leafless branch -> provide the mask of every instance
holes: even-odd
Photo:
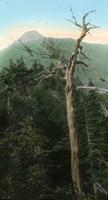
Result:
[[[93,25],[95,26],[91,26],[88,28],[89,30],[94,29],[100,28],[101,27],[97,26]]]
[[[86,19],[89,14],[96,12],[95,10],[92,10],[88,12],[83,16],[82,21],[82,27],[88,26],[89,24],[90,23],[86,23]]]
[[[105,89],[96,87],[84,86],[79,86],[75,89],[83,89],[94,90],[98,90],[106,93],[107,91],[108,93],[108,89]]]
[[[88,32],[89,34],[89,30],[99,28],[99,26],[92,25],[91,23],[87,22],[86,21],[87,16],[92,13],[97,12],[94,10],[92,10],[88,12],[83,16],[82,20],[82,24],[78,23],[75,16],[74,17],[73,11],[71,6],[70,5],[70,10],[72,15],[72,19],[65,19],[68,21],[80,28],[81,28],[81,31],[82,29],[84,33],[84,30],[86,34]]]
[[[80,51],[81,55],[85,58],[83,59],[86,59],[90,61],[92,60],[85,54],[81,51],[81,53]]]
[[[51,79],[49,78],[54,78],[55,75],[55,79],[56,78],[63,81],[66,79],[56,73],[46,73],[48,74],[44,74],[40,77],[39,78],[41,79],[38,80],[37,78],[36,81],[38,81],[38,84],[36,85],[36,89],[40,87],[44,82],[45,84],[45,81]]]
[[[36,89],[40,87],[42,84],[44,82],[48,79],[52,77],[54,75],[50,74],[49,76],[45,76],[41,77],[41,78],[38,83],[37,85],[36,83]]]
[[[54,77],[59,79],[60,80],[65,80],[65,77],[60,75],[59,72],[59,70],[62,70],[57,67],[55,68],[51,69],[53,70],[48,69],[41,72],[36,75],[35,80],[37,83],[38,81],[37,88],[43,83],[47,80]]]
[[[107,82],[100,74],[98,70],[97,70],[95,65],[91,65],[92,70],[94,70],[96,74],[96,78],[97,80],[101,80],[103,82]]]
[[[75,16],[74,15],[71,5],[70,6],[70,11],[72,16],[72,20],[70,19],[65,19],[68,21],[80,28],[82,28],[82,27],[77,21]]]
[[[82,61],[76,61],[76,64],[79,65],[83,65],[83,66],[88,68],[89,66],[89,65]]]
[[[100,183],[96,183],[96,189],[105,194],[108,195],[108,191],[104,188],[102,186]]]
[[[66,19],[68,18],[65,19],[78,27],[82,28],[80,24],[77,23],[77,22],[70,19]]]

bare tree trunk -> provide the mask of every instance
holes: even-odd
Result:
[[[66,79],[67,80],[66,87],[66,93],[67,109],[67,113],[69,129],[70,136],[71,150],[71,169],[72,179],[74,186],[74,190],[75,188],[80,196],[81,196],[81,184],[80,177],[79,162],[78,141],[78,137],[76,123],[74,107],[74,81],[69,70],[67,70]]]
[[[95,11],[90,11],[83,16],[82,20],[82,24],[79,24],[76,19],[74,15],[73,17],[73,13],[72,11],[73,21],[69,20],[70,22],[75,24],[75,25],[81,29],[81,33],[79,38],[77,39],[75,48],[70,59],[69,65],[67,66],[66,75],[66,92],[67,110],[67,117],[68,121],[70,138],[71,148],[71,168],[72,180],[74,184],[74,190],[77,189],[77,191],[80,197],[81,197],[82,193],[81,186],[80,169],[79,162],[79,151],[78,136],[76,122],[75,116],[75,112],[74,107],[75,109],[74,102],[74,74],[76,67],[76,65],[83,65],[84,67],[88,67],[88,65],[86,63],[76,59],[78,59],[79,50],[83,49],[82,48],[81,43],[83,39],[84,39],[86,35],[91,29],[96,28],[96,26],[91,26],[90,23],[86,22],[86,17],[91,13]],[[87,56],[83,54],[85,59]]]
[[[77,64],[79,64],[77,61],[77,57],[79,53],[78,50],[79,50],[81,41],[82,41],[86,34],[86,31],[83,31],[81,34],[80,38],[77,40],[75,48],[70,59],[70,61],[66,71],[66,92],[67,110],[67,115],[69,130],[70,137],[71,149],[71,168],[72,180],[74,185],[74,189],[81,197],[82,192],[81,187],[80,168],[79,163],[79,151],[78,136],[76,122],[75,116],[74,95],[74,75],[75,69]]]

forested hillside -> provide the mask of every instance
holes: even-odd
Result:
[[[72,189],[70,163],[70,149],[68,129],[66,114],[66,106],[64,88],[64,82],[60,81],[55,77],[44,82],[41,87],[37,87],[37,75],[43,71],[44,66],[35,61],[30,69],[24,62],[23,58],[21,58],[15,62],[11,61],[8,67],[3,69],[0,74],[0,131],[1,135],[0,140],[0,199],[19,199],[58,200],[77,199],[77,197]],[[108,114],[107,109],[108,107],[107,94],[99,94],[94,91],[96,90],[90,91],[84,90],[77,90],[77,86],[82,84],[77,76],[76,83],[75,101],[76,106],[75,110],[79,133],[80,149],[80,166],[82,170],[82,187],[86,194],[90,199],[94,199],[93,191],[94,183],[97,183],[98,199],[102,200],[106,199],[108,187],[108,150],[107,146],[108,136]],[[52,68],[53,63],[51,63],[50,68]]]
[[[47,39],[51,40],[51,38],[44,37],[44,36],[35,31],[31,31],[27,32],[23,35],[9,47],[5,49],[0,52],[0,69],[1,69],[8,65],[10,61],[11,58],[14,62],[21,57],[23,57],[24,60],[28,67],[30,67],[33,63],[36,58],[41,64],[42,64],[46,67],[48,66],[49,62],[50,61],[44,57],[46,56],[43,56],[42,57],[44,48],[43,47],[44,40],[48,40]],[[108,74],[108,66],[107,68],[108,63],[107,59],[108,51],[108,45],[101,44],[97,44],[83,43],[83,49],[84,53],[86,53],[91,60],[93,65],[95,66],[102,75],[108,82],[107,72]],[[65,57],[65,58],[69,59],[73,50],[75,44],[75,40],[67,38],[52,38],[57,47],[62,50]],[[97,84],[102,85],[102,87],[107,88],[107,84],[105,83],[103,83],[95,82],[95,78],[93,76],[93,81]],[[29,48],[32,49],[32,52],[29,51]],[[26,48],[27,46],[28,48],[28,49]],[[84,79],[84,78],[85,77],[81,78]],[[86,77],[85,80],[86,82]]]
[[[66,116],[65,101],[63,87],[62,83],[56,83],[56,80],[52,80],[51,84],[45,85],[40,89],[36,89],[35,75],[43,70],[43,66],[36,62],[29,70],[22,58],[15,63],[11,62],[9,67],[0,73],[0,96],[1,100],[0,105],[0,133],[1,131],[0,144],[1,153],[0,160],[0,199],[56,199],[65,198],[63,199],[71,198],[72,191],[71,187],[70,168],[69,159],[70,161],[70,154],[69,141]]]
[[[108,63],[106,57],[108,50],[108,46],[100,45],[89,45],[82,42],[91,29],[98,28],[86,21],[87,16],[95,11],[90,11],[83,16],[81,24],[78,24],[75,17],[73,15],[74,24],[81,29],[81,33],[76,41],[67,39],[57,39],[45,38],[36,32],[26,33],[8,49],[2,52],[7,59],[1,68],[0,75],[0,142],[0,198],[2,199],[57,200],[104,200],[108,199],[108,149],[107,145],[108,139],[108,90],[102,89],[108,87],[107,70]]]

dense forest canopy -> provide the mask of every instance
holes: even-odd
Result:
[[[0,198],[3,199],[56,199],[77,199],[72,188],[70,168],[70,150],[67,121],[66,116],[66,106],[64,91],[64,82],[59,82],[54,78],[42,84],[41,88],[37,88],[37,84],[35,82],[35,78],[39,72],[43,70],[44,66],[35,61],[32,67],[28,68],[25,64],[22,58],[15,63],[11,61],[9,66],[3,69],[0,73],[0,130],[1,134],[0,141],[0,147],[1,151],[0,158]],[[108,116],[106,111],[104,111],[103,106],[107,109],[107,95],[94,92],[96,91],[78,90],[76,89],[75,95],[76,101],[76,117],[80,134],[78,137],[80,138],[80,163],[82,170],[83,187],[88,196],[92,196],[91,186],[94,181],[100,186],[99,192],[100,199],[105,199],[107,194],[108,178],[108,163],[107,159],[108,157],[107,144],[108,134],[107,136],[108,128]],[[81,83],[77,76],[76,81],[76,87]]]
[[[20,45],[31,55],[32,61],[31,65],[27,64],[22,57],[14,61],[11,58],[9,65],[5,66],[0,72],[0,135],[0,148],[1,152],[0,157],[0,199],[25,199],[48,200],[103,200],[108,198],[108,150],[107,146],[108,136],[108,94],[100,92],[94,87],[93,78],[90,79],[89,68],[91,61],[89,57],[83,52],[82,40],[91,29],[97,27],[86,22],[86,18],[92,11],[83,16],[81,25],[77,23],[76,19],[72,13],[73,20],[75,25],[81,28],[82,32],[75,44],[70,59],[67,56],[65,49],[61,49],[53,39],[48,39],[44,38],[41,51],[39,51],[40,57],[48,61],[44,64],[37,59],[33,59],[33,53],[38,54],[20,40]],[[95,74],[101,81],[106,82],[106,81],[95,68]],[[83,87],[82,73],[87,79],[87,86]]]

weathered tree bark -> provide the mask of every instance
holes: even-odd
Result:
[[[67,66],[66,73],[66,92],[67,110],[67,115],[69,130],[70,137],[71,151],[71,169],[72,179],[74,186],[74,191],[75,189],[81,198],[82,192],[81,185],[80,170],[79,151],[78,135],[76,121],[75,117],[74,94],[74,76],[76,65],[84,65],[82,66],[87,67],[89,66],[85,63],[78,60],[77,60],[80,48],[81,50],[82,48],[81,43],[84,38],[89,31],[90,30],[97,27],[93,26],[90,26],[90,24],[86,22],[86,17],[87,17],[89,13],[93,12],[94,11],[89,11],[91,12],[85,14],[82,19],[82,23],[81,25],[77,23],[76,19],[73,15],[73,18],[74,22],[70,20],[69,21],[73,23],[77,26],[81,28],[81,34],[79,38],[77,39],[75,48],[70,59],[69,65]]]
[[[72,179],[74,186],[74,190],[76,190],[81,197],[82,192],[81,189],[80,168],[79,165],[79,151],[78,136],[76,123],[74,105],[74,77],[75,67],[77,63],[78,49],[80,48],[80,44],[82,40],[85,36],[86,32],[82,32],[81,36],[80,37],[77,41],[75,48],[70,59],[70,62],[67,68],[66,73],[66,92],[67,110],[67,114],[69,129],[70,138],[71,148],[71,169]]]
[[[70,71],[67,70],[67,76],[66,93],[67,109],[68,122],[69,128],[70,137],[71,149],[71,167],[72,179],[74,186],[74,190],[75,188],[81,197],[81,182],[80,177],[79,160],[79,152],[78,145],[79,147],[78,142],[78,135],[77,131],[75,115],[74,106],[74,81],[72,76],[71,75]]]
[[[76,63],[77,61],[78,49],[80,45],[80,37],[77,41],[77,43],[74,51],[70,59],[70,63],[69,64],[66,71],[66,92],[67,110],[67,115],[69,130],[70,137],[71,151],[71,169],[72,179],[74,186],[74,190],[77,191],[80,196],[81,196],[82,191],[81,190],[80,170],[79,165],[79,153],[78,136],[76,122],[75,116],[74,103],[74,75]]]

